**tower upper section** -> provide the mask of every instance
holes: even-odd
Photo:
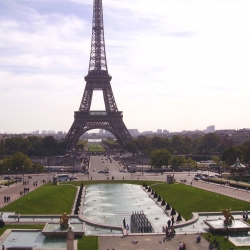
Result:
[[[88,76],[89,75],[108,75],[108,71],[107,64],[105,47],[104,30],[103,15],[102,0],[94,0],[93,9],[93,13],[92,34],[91,49]]]

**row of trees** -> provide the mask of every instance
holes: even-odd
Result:
[[[0,164],[0,168],[1,174],[6,173],[4,174],[13,173],[30,173],[30,172],[34,173],[38,173],[44,171],[46,171],[45,170],[44,166],[38,163],[32,163],[29,157],[21,152],[17,152],[12,155],[3,159]]]
[[[140,136],[127,145],[126,148],[129,152],[134,153],[141,152],[147,155],[151,155],[155,150],[162,149],[166,150],[169,154],[177,156],[172,160],[177,162],[183,158],[179,157],[184,155],[186,160],[190,157],[194,160],[199,161],[212,159],[212,156],[216,156],[219,157],[219,161],[223,161],[229,165],[233,164],[237,157],[243,162],[248,164],[250,161],[250,141],[246,141],[241,145],[237,146],[233,146],[233,143],[231,139],[218,137],[216,134],[210,133],[196,138],[184,137],[184,138],[175,134],[172,139],[159,137],[152,137]],[[156,150],[157,154],[160,153]]]
[[[163,165],[164,166],[171,166],[173,170],[177,170],[180,167],[184,167],[190,169],[194,169],[198,166],[197,165],[196,161],[192,160],[190,157],[187,159],[183,156],[172,155],[168,150],[164,149],[154,149],[156,150],[152,150],[150,154],[150,165],[157,169],[161,169]]]
[[[204,135],[195,138],[187,137],[182,137],[178,135],[174,135],[170,140],[170,138],[156,137],[139,136],[136,140],[135,138],[132,143],[128,144],[127,148],[131,151],[149,152],[155,149],[159,149],[164,148],[170,152],[175,154],[184,155],[190,154],[197,155],[205,155],[218,154],[222,154],[224,150],[233,145],[233,141],[228,138],[221,138],[217,136],[217,135],[213,133],[208,134]]]
[[[57,155],[64,154],[65,152],[65,145],[63,141],[58,141],[52,136],[42,137],[34,136],[30,136],[26,138],[12,137],[14,138],[1,139],[0,142],[0,156],[11,155],[18,151],[23,153],[29,156],[40,156]]]

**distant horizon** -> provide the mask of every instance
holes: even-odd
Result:
[[[189,132],[201,131],[203,132],[207,129],[199,129],[189,130],[183,129],[185,130],[177,131],[170,131],[168,130],[169,133],[174,133]],[[33,134],[36,130],[32,130],[34,131],[26,132],[6,132],[0,131],[0,134]],[[238,129],[232,128],[226,128],[216,129],[216,127],[215,126],[215,131],[222,130],[235,130],[237,131],[247,129],[245,130],[250,130],[250,128],[236,128]],[[56,135],[59,132],[68,133],[68,131],[58,130],[48,129],[50,130],[38,130],[39,131],[39,135],[42,135],[42,131],[47,131],[45,132],[54,131]],[[145,132],[150,132],[157,133],[157,130],[148,130],[142,131],[138,130],[139,133],[141,134]],[[99,130],[104,130],[102,129],[94,129],[96,130],[92,130],[85,132],[88,133],[99,133]],[[162,133],[163,132],[164,129],[162,129]],[[130,129],[129,127],[128,130]],[[46,135],[45,133],[44,135]]]

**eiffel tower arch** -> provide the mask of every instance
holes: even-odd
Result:
[[[95,129],[101,129],[106,130],[113,134],[121,145],[124,146],[133,139],[132,138],[123,121],[123,112],[118,110],[112,90],[110,82],[112,78],[108,72],[105,48],[103,16],[102,0],[94,0],[93,9],[92,35],[91,44],[91,48],[89,65],[88,74],[85,78],[86,84],[79,110],[74,113],[74,121],[65,139],[66,145],[68,150],[71,150],[76,144],[81,135],[90,130]],[[90,110],[93,94],[96,90],[103,92],[103,95],[105,107],[105,111],[92,111]]]

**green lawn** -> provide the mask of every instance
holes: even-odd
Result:
[[[157,192],[157,194],[161,196],[165,201],[170,203],[170,206],[175,208],[185,219],[191,219],[191,212],[219,212],[221,209],[230,208],[234,211],[243,211],[250,210],[250,203],[248,202],[236,199],[226,196],[218,194],[186,185],[182,184],[176,184],[170,185],[164,183],[157,185],[153,186],[153,190]]]
[[[101,144],[96,142],[91,142],[93,143],[90,143],[88,151],[93,152],[104,152],[105,150]]]
[[[79,250],[98,250],[98,237],[96,236],[82,236],[82,237],[78,239],[78,243],[77,248]]]
[[[22,214],[61,214],[64,212],[71,213],[72,206],[75,198],[77,189],[71,185],[58,185],[46,184],[23,196],[19,198],[19,199],[0,209],[0,211],[9,212],[19,212]]]

